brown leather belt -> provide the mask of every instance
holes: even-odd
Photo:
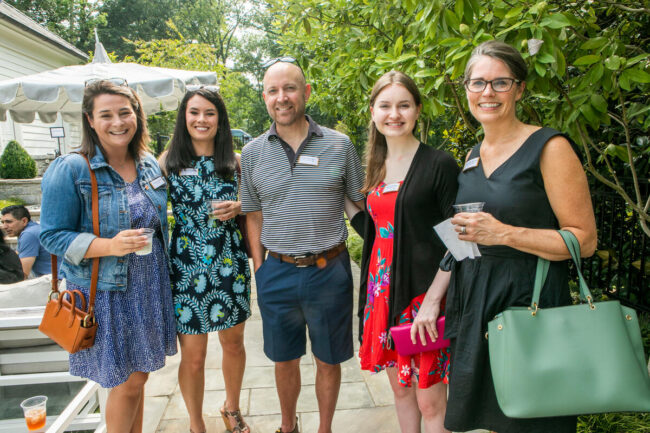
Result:
[[[327,261],[332,259],[339,255],[342,252],[346,250],[346,244],[344,242],[328,250],[315,254],[291,255],[282,254],[271,251],[269,251],[269,255],[282,261],[288,263],[293,264],[298,267],[305,267],[317,265],[321,268],[327,266]]]

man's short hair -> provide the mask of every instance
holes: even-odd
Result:
[[[26,217],[28,221],[31,221],[31,216],[27,208],[23,205],[11,205],[4,208],[0,211],[3,216],[9,213],[16,219],[19,220]]]

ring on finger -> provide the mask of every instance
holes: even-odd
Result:
[[[466,226],[462,225],[464,226],[461,226],[461,232],[459,233],[463,234],[466,234],[467,232]]]

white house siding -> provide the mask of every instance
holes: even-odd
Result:
[[[19,28],[0,18],[0,80],[14,78],[74,64],[79,64],[81,59],[38,37]],[[66,137],[62,142],[61,150],[64,154],[78,145],[80,141],[80,125],[72,125],[62,121],[59,115],[55,123],[47,124],[40,122],[37,118],[32,124],[24,124],[14,123],[8,114],[6,122],[0,122],[0,151],[1,153],[9,140],[16,140],[33,156],[53,154],[58,147],[57,140],[50,137],[50,126],[64,126]]]

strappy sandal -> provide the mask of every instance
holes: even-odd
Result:
[[[296,420],[294,429],[290,432],[288,433],[300,433],[298,427],[298,417],[296,417]],[[286,433],[282,431],[282,427],[280,425],[276,431],[275,433]]]
[[[232,433],[250,433],[250,427],[244,422],[239,409],[233,411],[229,411],[225,409],[225,402],[224,405],[220,410],[221,415],[225,426],[228,431]],[[235,419],[236,425],[231,425],[230,417]]]

